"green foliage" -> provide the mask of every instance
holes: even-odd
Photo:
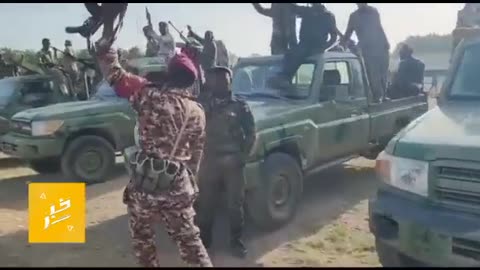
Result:
[[[397,57],[400,47],[401,43],[405,43],[412,47],[416,54],[429,53],[437,53],[450,52],[452,44],[452,38],[451,34],[443,35],[434,34],[430,34],[425,36],[409,36],[406,40],[398,44],[393,51],[393,55]]]

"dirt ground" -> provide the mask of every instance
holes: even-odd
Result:
[[[373,239],[368,230],[367,210],[366,206],[367,200],[376,191],[376,182],[373,176],[373,162],[362,159],[357,159],[348,163],[317,174],[306,180],[305,193],[297,215],[288,225],[274,232],[267,233],[258,231],[247,223],[246,242],[249,249],[249,256],[243,261],[230,256],[227,249],[228,227],[223,210],[219,213],[211,256],[215,266],[375,266],[379,265],[373,244]],[[89,185],[87,189],[87,244],[28,244],[27,187],[28,182],[42,182],[63,181],[60,175],[39,175],[24,167],[11,168],[12,164],[6,167],[0,162],[0,233],[0,267],[18,266],[58,267],[62,266],[81,267],[105,266],[117,267],[136,266],[131,250],[129,239],[125,206],[121,203],[121,196],[127,179],[120,163],[117,175],[111,180],[104,183]],[[159,225],[157,237],[158,252],[163,266],[184,266],[179,257],[176,248]]]

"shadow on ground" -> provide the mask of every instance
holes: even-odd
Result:
[[[0,180],[0,208],[16,210],[20,211],[28,209],[28,183],[55,182],[67,182],[72,181],[59,174],[31,174],[26,176],[14,177]],[[125,185],[124,181],[117,181],[126,177],[126,172],[122,164],[117,164],[111,176],[107,182],[113,182],[114,184],[105,185],[89,184],[88,199],[94,198],[115,189],[121,188]],[[19,170],[26,170],[23,168],[19,168]],[[95,186],[95,189],[89,188]]]
[[[249,256],[244,260],[240,260],[230,257],[227,249],[228,235],[228,226],[222,210],[217,222],[211,255],[216,266],[257,266],[256,261],[268,252],[278,247],[283,243],[311,235],[323,226],[327,224],[362,200],[366,199],[375,192],[376,185],[372,169],[347,166],[341,166],[323,172],[311,177],[305,184],[304,197],[296,217],[286,226],[274,232],[267,233],[256,230],[247,222],[246,242],[249,248]],[[1,266],[69,266],[74,267],[113,266],[118,267],[135,266],[135,261],[131,254],[126,214],[87,229],[87,244],[27,245],[27,231],[24,231],[0,237],[0,260]],[[159,228],[157,237],[158,249],[162,266],[184,266],[179,257],[176,247],[169,241],[163,230]]]

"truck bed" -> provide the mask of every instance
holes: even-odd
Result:
[[[395,134],[397,132],[407,124],[423,114],[428,110],[427,97],[425,96],[414,96],[395,100],[391,100],[378,104],[372,104],[369,106],[370,122],[370,142],[382,142],[387,141],[392,138]]]

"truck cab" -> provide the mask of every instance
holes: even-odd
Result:
[[[480,77],[478,73],[480,66],[480,38],[462,40],[455,50],[446,80],[442,87],[438,102],[438,106],[412,122],[389,142],[385,150],[377,159],[377,171],[381,184],[376,195],[369,203],[370,229],[375,236],[379,258],[384,266],[423,266],[478,267],[480,263],[480,113]]]
[[[28,75],[24,76],[8,77],[0,80],[0,135],[4,134],[8,131],[10,118],[16,113],[28,109],[46,106],[52,104],[70,101],[75,99],[70,90],[71,90],[69,86],[56,79],[52,76],[44,75]]]

